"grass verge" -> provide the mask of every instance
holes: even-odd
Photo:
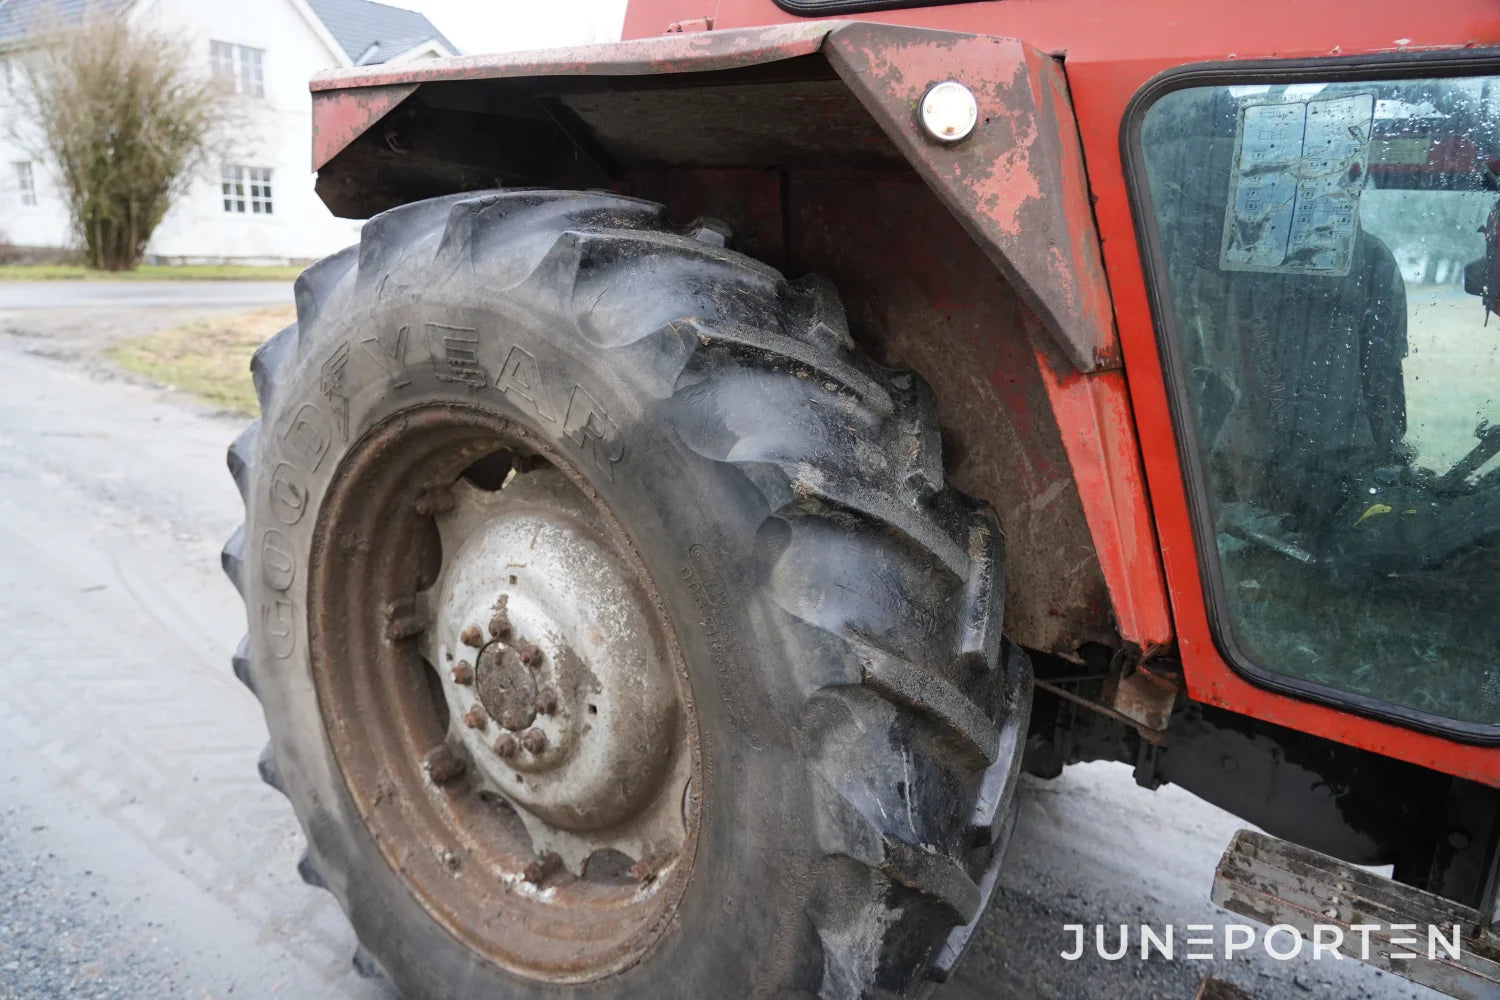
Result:
[[[299,266],[214,265],[142,265],[131,271],[112,272],[89,269],[80,265],[61,265],[40,264],[36,265],[0,265],[0,281],[96,280],[101,281],[162,280],[292,280],[304,269]]]
[[[117,365],[158,382],[189,393],[210,404],[243,415],[252,416],[258,411],[249,371],[249,360],[255,349],[278,330],[295,320],[294,306],[274,306],[232,315],[201,320],[145,336],[122,341],[111,348],[108,355]]]

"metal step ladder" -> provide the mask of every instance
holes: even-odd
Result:
[[[1230,911],[1270,926],[1286,925],[1296,930],[1305,941],[1328,949],[1336,940],[1343,957],[1357,959],[1460,1000],[1500,1000],[1500,940],[1493,885],[1486,913],[1256,831],[1240,830],[1217,866],[1212,895],[1213,902]],[[1246,993],[1218,980],[1205,980],[1195,1000],[1244,1000]]]

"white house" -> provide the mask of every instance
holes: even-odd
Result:
[[[233,86],[250,122],[169,212],[147,246],[148,260],[171,262],[296,262],[317,258],[353,242],[359,225],[333,217],[315,195],[311,170],[309,77],[321,69],[453,55],[457,50],[422,14],[367,0],[7,0],[0,0],[0,244],[36,248],[64,247],[73,243],[67,212],[47,163],[39,160],[17,136],[25,133],[18,90],[25,82],[15,60],[23,57],[28,24],[75,21],[86,12],[152,24],[186,41],[204,69]]]

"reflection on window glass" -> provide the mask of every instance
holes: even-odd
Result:
[[[1466,724],[1500,724],[1500,320],[1497,291],[1497,225],[1500,221],[1500,78],[1191,88],[1164,95],[1144,115],[1142,149],[1181,365],[1179,377],[1217,557],[1223,636],[1236,658],[1270,671]]]

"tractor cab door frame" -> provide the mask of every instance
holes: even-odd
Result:
[[[1500,55],[1468,52],[1193,65],[1161,73],[1136,94],[1124,117],[1121,142],[1212,642],[1234,672],[1257,687],[1443,737],[1485,746],[1500,745],[1500,677],[1477,651],[1446,640],[1496,619],[1486,610],[1500,582],[1485,562],[1466,586],[1441,577],[1441,567],[1500,544],[1500,476],[1489,474],[1486,425],[1466,459],[1432,458],[1427,413],[1414,413],[1408,434],[1407,399],[1432,405],[1422,380],[1432,352],[1463,349],[1435,333],[1438,308],[1464,314],[1476,356],[1467,401],[1482,410],[1493,398],[1483,355],[1500,357],[1500,348],[1480,343],[1484,305],[1450,295],[1427,307],[1424,288],[1405,294],[1396,256],[1360,217],[1402,189],[1433,200],[1459,188],[1483,193],[1491,159],[1500,162],[1500,129],[1474,128],[1484,109],[1435,108],[1422,101],[1449,80],[1472,91],[1483,78],[1492,105],[1500,91]],[[1330,130],[1334,118],[1347,147],[1331,155],[1299,146]],[[1407,323],[1428,356],[1410,356]],[[1236,420],[1260,427],[1235,435]],[[1442,389],[1454,406],[1459,384]],[[1444,267],[1451,284],[1463,269]]]

